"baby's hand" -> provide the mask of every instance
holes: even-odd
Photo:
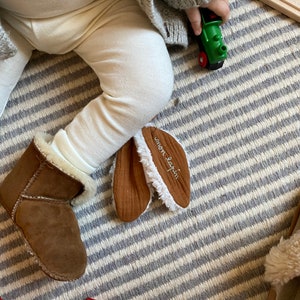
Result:
[[[205,7],[209,8],[212,11],[217,15],[222,18],[223,22],[224,23],[228,21],[230,13],[229,2],[228,0],[211,0]]]
[[[230,11],[229,4],[228,0],[211,0],[208,5],[202,6],[208,8],[212,11],[217,15],[221,17],[224,23],[229,20]],[[192,7],[194,8],[186,9],[185,11],[190,22],[195,35],[200,35],[202,30],[201,23],[201,18],[199,10],[197,7]]]
[[[201,34],[202,29],[201,24],[201,19],[200,12],[198,7],[194,7],[190,8],[185,10],[185,11],[190,22],[195,35],[197,36]]]

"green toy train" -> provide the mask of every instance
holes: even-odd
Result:
[[[220,28],[222,22],[221,18],[207,8],[202,8],[200,9],[202,20],[202,33],[198,36],[196,36],[196,41],[199,47],[198,63],[201,67],[206,68],[210,70],[216,70],[222,67],[224,62],[227,57],[227,46],[224,44],[222,34]]]

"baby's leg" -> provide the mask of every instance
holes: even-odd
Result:
[[[86,172],[91,173],[104,161],[112,155],[141,128],[155,116],[166,104],[170,98],[173,87],[173,73],[169,55],[163,40],[134,1],[119,1],[124,5],[113,16],[109,16],[106,25],[97,30],[90,36],[75,50],[92,68],[99,78],[103,93],[87,105],[64,130],[59,130],[54,139],[54,144],[63,155],[76,166]]]
[[[12,28],[4,22],[2,22],[4,29],[8,32],[11,39],[15,45],[17,49],[16,55],[10,58],[4,60],[0,60],[0,117],[1,117],[11,93],[19,80],[25,67],[31,56],[33,48],[27,41]]]

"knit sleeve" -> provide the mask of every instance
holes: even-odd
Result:
[[[0,58],[1,60],[6,59],[16,54],[16,49],[15,47],[9,38],[8,34],[5,32],[1,24],[1,20],[0,22]]]
[[[137,0],[140,6],[149,18],[152,23],[158,30],[161,34],[166,44],[171,45],[179,45],[187,47],[189,42],[188,35],[188,20],[186,14],[182,10],[186,8],[190,8],[196,6],[203,5],[211,0]]]
[[[193,7],[197,7],[208,4],[211,0],[164,0],[168,5],[176,9],[181,9],[181,10]]]

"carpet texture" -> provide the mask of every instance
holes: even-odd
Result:
[[[174,134],[187,149],[190,159],[192,196],[189,208],[181,213],[170,213],[158,199],[154,200],[148,211],[133,223],[124,224],[116,218],[111,199],[111,178],[109,171],[112,164],[112,157],[93,175],[98,184],[97,195],[93,200],[75,209],[88,255],[88,267],[84,276],[73,282],[57,282],[46,277],[26,250],[22,240],[2,206],[0,206],[0,296],[3,300],[30,299],[71,299],[82,300],[88,297],[103,299],[265,299],[269,288],[263,279],[265,254],[287,232],[295,207],[299,203],[300,177],[299,171],[300,161],[300,35],[299,24],[257,1],[234,0],[229,2],[232,10],[231,19],[222,29],[225,41],[229,49],[229,56],[222,69],[211,72],[200,69],[197,64],[197,46],[193,45],[187,49],[170,49],[175,75],[175,89],[170,103],[154,120],[155,125]],[[35,52],[11,97],[6,110],[0,121],[0,182],[12,168],[37,131],[46,131],[53,134],[60,128],[68,124],[81,108],[100,93],[98,80],[90,68],[74,54],[55,56]]]

